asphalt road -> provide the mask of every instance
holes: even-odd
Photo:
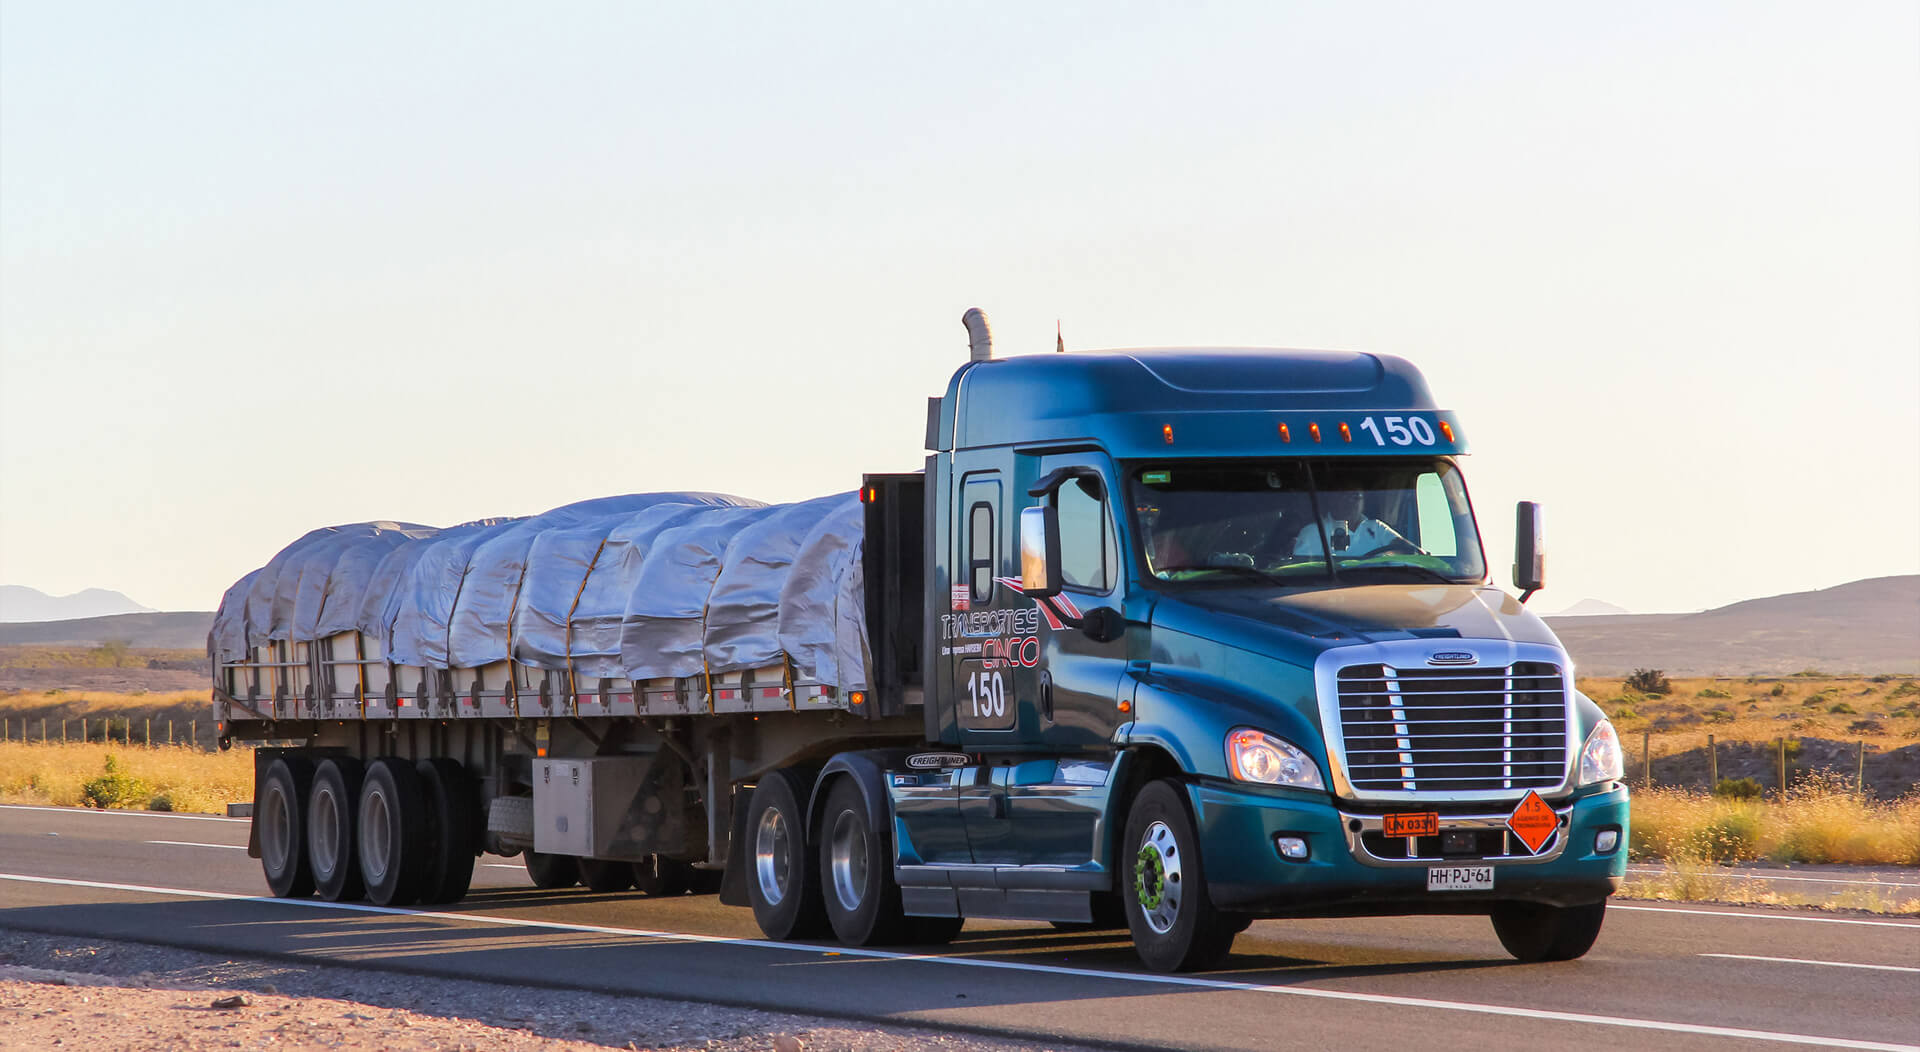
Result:
[[[266,899],[257,863],[244,853],[245,820],[0,806],[0,927],[151,942],[236,954],[290,956],[436,975],[733,1003],[819,1014],[984,1030],[1031,1038],[1185,1049],[1375,1046],[1488,1050],[1549,1047],[1728,1048],[1775,1043],[1920,1050],[1920,921],[1660,904],[1616,903],[1596,948],[1579,962],[1522,966],[1507,958],[1482,917],[1259,922],[1239,939],[1226,969],[1172,978],[1143,972],[1120,934],[1069,935],[1041,926],[971,921],[952,946],[932,954],[765,941],[746,910],[719,906],[712,896],[662,899],[532,890],[516,861],[485,857],[472,895],[452,910],[423,911]]]

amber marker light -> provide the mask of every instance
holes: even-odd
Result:
[[[1131,711],[1132,705],[1129,700],[1121,700],[1117,702],[1119,712],[1128,713]]]
[[[1439,422],[1439,429],[1448,442],[1454,442],[1455,438],[1453,430],[1448,422],[1443,420]]]
[[[1277,429],[1280,439],[1285,443],[1290,443],[1291,439],[1289,426],[1284,422],[1280,422]]]
[[[1344,442],[1351,443],[1352,439],[1351,431],[1348,423],[1343,421],[1338,425],[1340,434]]]
[[[1309,431],[1311,438],[1317,443],[1322,440],[1321,431],[1316,421],[1309,424]]]
[[[1167,424],[1163,426],[1162,431],[1164,442],[1170,445],[1174,440],[1173,429],[1171,424]]]
[[[855,691],[850,693],[850,700],[852,705],[857,706],[864,705],[866,698],[866,693],[863,691]]]

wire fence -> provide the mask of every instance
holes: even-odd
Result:
[[[178,748],[190,747],[212,752],[216,745],[212,737],[213,725],[196,720],[176,721],[170,718],[156,721],[151,718],[108,717],[48,718],[0,717],[0,742],[40,744],[99,742],[129,747]],[[201,729],[207,727],[208,737],[202,741]]]

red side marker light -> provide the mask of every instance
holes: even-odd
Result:
[[[1319,443],[1322,439],[1320,428],[1316,421],[1309,424],[1309,433],[1314,442]]]
[[[1449,422],[1443,421],[1439,421],[1439,427],[1441,432],[1449,443],[1454,442],[1455,438],[1453,430]]]
[[[1343,441],[1350,443],[1352,439],[1351,431],[1348,423],[1343,421],[1338,426]]]
[[[1278,433],[1281,440],[1285,443],[1290,443],[1291,439],[1289,426],[1284,422],[1278,423]]]
[[[1172,424],[1165,424],[1162,430],[1164,442],[1171,445],[1174,441]]]

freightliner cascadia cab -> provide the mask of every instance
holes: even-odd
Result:
[[[984,319],[974,317],[976,354],[930,411],[927,737],[952,751],[948,768],[890,773],[897,876],[905,912],[1127,923],[1147,964],[1174,970],[1213,963],[1254,916],[1490,913],[1501,942],[1521,959],[1576,958],[1592,944],[1625,865],[1628,807],[1616,736],[1598,708],[1574,689],[1572,661],[1544,623],[1492,583],[1460,466],[1466,432],[1408,361],[1372,353],[1182,350],[986,357]],[[1522,504],[1518,583],[1538,588],[1542,569],[1535,506]]]

